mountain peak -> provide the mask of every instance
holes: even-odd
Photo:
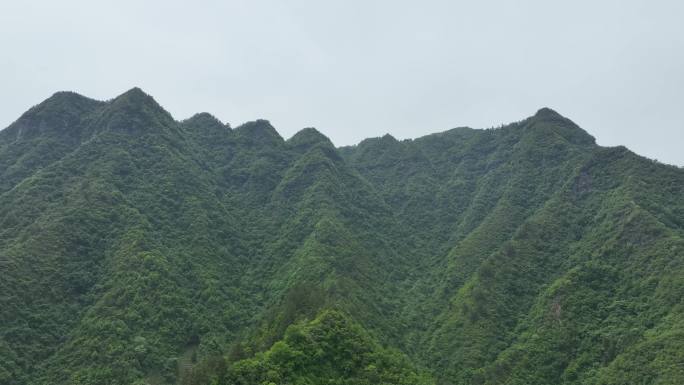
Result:
[[[258,119],[257,120],[244,123],[234,130],[238,137],[251,142],[254,144],[272,144],[285,142],[284,140],[267,119]]]
[[[376,148],[380,148],[395,147],[393,146],[399,143],[399,142],[395,137],[388,133],[382,135],[384,136],[363,139],[356,147]]]
[[[160,104],[151,96],[138,87],[134,87],[121,94],[110,101],[110,105],[114,107],[118,106],[122,107],[129,106],[127,107],[145,108],[162,112],[168,114]]]
[[[42,102],[27,111],[24,116],[40,113],[40,114],[51,113],[57,113],[69,110],[74,110],[73,113],[80,113],[85,112],[82,110],[91,109],[103,104],[104,103],[87,97],[72,91],[58,91]]]
[[[3,131],[4,135],[27,138],[47,133],[66,132],[73,130],[83,118],[105,103],[98,101],[86,97],[74,92],[68,91],[59,91],[27,111],[15,122]]]
[[[332,143],[328,138],[313,127],[309,127],[303,129],[299,131],[289,139],[287,141],[288,145],[295,149],[299,151],[305,151],[314,146],[319,144],[327,146],[334,147]]]
[[[119,96],[129,95],[129,96],[133,95],[142,96],[149,96],[149,94],[148,94],[141,89],[140,87],[135,86],[130,89],[126,91],[122,94]]]
[[[51,100],[56,101],[56,100],[67,101],[88,100],[94,100],[72,91],[57,91],[45,101]]]
[[[564,117],[560,114],[554,110],[548,107],[542,107],[535,113],[534,117],[541,118],[559,118],[564,119]]]
[[[151,96],[147,94],[138,87],[134,87],[108,102],[106,110],[102,117],[103,123],[107,127],[118,131],[133,132],[139,130],[146,130],[153,127],[166,126],[175,126],[175,121],[171,115]]]
[[[132,88],[113,99],[112,102],[115,103],[118,101],[125,101],[131,103],[151,104],[157,106],[161,108],[152,96],[144,92],[141,88],[137,87]]]
[[[227,124],[223,124],[218,118],[211,114],[207,112],[202,112],[193,115],[189,118],[182,121],[182,123],[191,127],[196,128],[214,127],[218,128],[219,127],[225,129],[230,129],[230,126]]]
[[[537,111],[535,115],[526,120],[527,127],[533,128],[535,132],[552,132],[563,137],[566,140],[572,143],[580,145],[595,145],[595,138],[581,128],[571,120],[563,116],[551,108],[543,107]]]

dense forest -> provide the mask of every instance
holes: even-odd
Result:
[[[643,158],[623,147],[605,148],[569,119],[545,107],[527,119],[495,129],[458,128],[411,140],[398,140],[389,135],[365,140],[355,146],[337,148],[318,130],[308,127],[285,141],[267,120],[258,120],[233,128],[205,112],[179,122],[142,90],[135,88],[111,100],[99,102],[71,92],[59,92],[28,111],[0,133],[0,385],[47,384],[416,384],[603,385],[684,383],[684,170]]]

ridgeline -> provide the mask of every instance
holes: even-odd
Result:
[[[622,147],[604,148],[573,122],[546,107],[527,119],[496,129],[459,128],[411,140],[398,140],[388,135],[338,149],[319,131],[308,127],[285,141],[265,119],[232,128],[205,112],[179,122],[140,89],[135,88],[107,102],[98,101],[64,91],[33,107],[0,133],[0,384],[418,384],[603,385],[684,383],[684,170],[641,157]]]

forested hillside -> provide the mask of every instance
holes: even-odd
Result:
[[[62,91],[29,110],[0,133],[0,384],[511,384],[607,384],[684,384],[684,170],[640,157],[623,147],[604,148],[573,122],[546,107],[527,119],[495,129],[458,128],[412,140],[398,140],[389,135],[338,149],[318,130],[308,127],[285,141],[268,121],[258,120],[233,128],[205,112],[179,122],[140,89],[135,88],[111,100],[99,101]]]

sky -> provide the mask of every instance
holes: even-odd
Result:
[[[6,127],[28,109],[57,91],[70,90],[100,100],[110,99],[137,85],[151,95],[179,121],[203,110],[234,126],[258,118],[268,119],[286,139],[303,127],[316,127],[338,145],[348,145],[387,133],[404,140],[460,126],[486,128],[524,119],[547,106],[576,122],[605,146],[625,145],[637,153],[667,164],[684,165],[684,0],[471,1],[355,1],[261,1],[46,0],[2,1],[0,5],[0,127]]]

